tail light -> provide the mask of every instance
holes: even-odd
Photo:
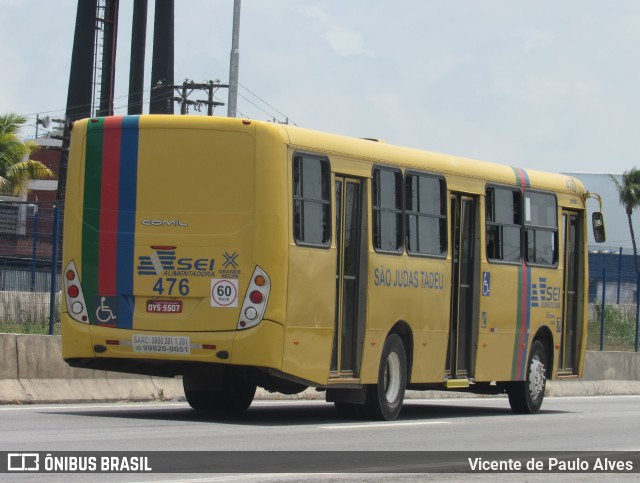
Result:
[[[72,261],[66,266],[64,276],[65,296],[67,311],[71,318],[79,322],[88,324],[89,320],[88,313],[81,286],[77,270],[73,261]]]
[[[244,301],[239,316],[237,328],[241,330],[253,327],[259,324],[263,319],[268,301],[270,290],[270,279],[260,267],[256,266],[246,291]]]

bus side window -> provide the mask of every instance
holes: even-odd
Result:
[[[328,160],[307,156],[295,156],[293,168],[293,209],[294,237],[297,244],[324,247],[329,247],[331,240],[331,234],[330,169]]]
[[[446,189],[444,180],[436,177],[417,173],[408,173],[405,180],[406,246],[409,254],[444,256],[447,250],[446,197]]]
[[[521,192],[517,190],[506,188],[493,187],[487,189],[486,198],[486,252],[488,261],[497,261],[517,263],[521,261]]]
[[[402,204],[402,176],[401,171],[397,169],[376,167],[373,171],[373,241],[374,247],[377,251],[401,253],[403,249],[402,218],[403,209]]]
[[[527,263],[554,266],[558,261],[558,242],[557,238],[558,228],[557,205],[555,196],[553,194],[525,191],[524,222],[525,227],[526,259]]]

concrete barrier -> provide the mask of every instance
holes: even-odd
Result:
[[[126,401],[145,401],[184,400],[181,378],[163,378],[134,375],[69,367],[61,357],[61,336],[10,334],[0,334],[0,404],[51,403]],[[640,354],[623,352],[587,352],[585,363],[585,372],[583,380],[549,381],[547,388],[547,396],[618,394],[640,394]],[[407,398],[426,398],[449,397],[457,394],[437,391],[407,391]],[[313,399],[324,399],[324,394],[310,389],[294,398]],[[258,399],[283,399],[292,397],[268,393],[259,389],[256,395]]]
[[[0,404],[49,403],[91,401],[139,401],[180,399],[184,397],[181,379],[161,378],[69,367],[61,357],[61,336],[10,334],[0,334]]]
[[[17,335],[13,334],[0,334],[0,380],[9,380],[18,378],[17,350],[16,341]]]
[[[640,353],[634,352],[601,352],[589,351],[585,360],[584,375],[583,380],[617,380],[640,381]]]

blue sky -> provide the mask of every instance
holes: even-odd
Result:
[[[239,114],[256,119],[289,118],[300,126],[360,137],[377,137],[391,143],[548,171],[618,173],[640,164],[636,146],[640,131],[640,62],[640,2],[633,0],[522,0],[347,0],[242,0]],[[64,116],[77,1],[0,0],[0,110],[29,114],[33,126],[36,113]],[[176,0],[175,80],[228,80],[233,0]],[[130,26],[132,1],[122,0],[116,86],[116,105],[125,107],[117,112],[126,113]],[[149,0],[150,7],[145,85],[149,86],[153,0]],[[27,127],[22,134],[33,137],[34,127]],[[226,107],[220,107],[215,114],[226,115]],[[226,103],[226,90],[218,95]]]

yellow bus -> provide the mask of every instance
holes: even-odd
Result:
[[[292,395],[314,386],[344,416],[391,420],[398,417],[406,389],[506,393],[515,413],[535,413],[541,408],[547,379],[581,376],[587,337],[587,224],[585,204],[590,195],[579,180],[569,176],[540,172],[264,122],[228,118],[144,115],[87,119],[75,123],[72,131],[64,223],[64,301],[62,311],[63,356],[70,366],[169,377],[182,376],[186,399],[194,409],[208,411],[245,411],[251,403],[257,387]],[[604,239],[604,228],[599,211],[593,218],[597,239]]]

